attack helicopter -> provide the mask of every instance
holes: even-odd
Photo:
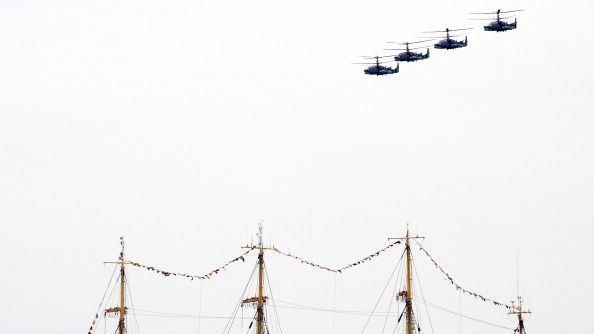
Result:
[[[467,35],[465,39],[460,41],[450,38],[452,37],[456,37],[459,35],[453,35],[455,36],[450,35],[450,31],[457,31],[470,30],[473,28],[452,29],[446,28],[445,31],[428,31],[422,33],[441,33],[445,32],[447,36],[439,37],[434,38],[446,38],[433,45],[435,49],[447,49],[447,50],[465,47],[468,45]]]
[[[399,64],[394,68],[388,67],[379,64],[387,63],[390,61],[386,61],[380,62],[379,59],[381,58],[392,57],[390,56],[375,56],[373,57],[364,57],[364,59],[375,59],[375,63],[353,63],[356,64],[369,64],[374,65],[364,69],[364,73],[368,75],[374,75],[378,76],[399,73]]]
[[[410,48],[408,44],[413,44],[426,42],[431,40],[426,40],[424,41],[399,43],[395,42],[387,42],[390,43],[395,43],[400,45],[404,45],[407,47],[404,49],[400,48],[394,49],[383,49],[392,51],[397,50],[401,50],[406,51],[393,56],[396,61],[414,62],[420,60],[428,59],[430,55],[428,47],[425,54],[409,51],[411,50],[423,48],[423,47]]]
[[[485,26],[484,25],[484,30],[487,31],[504,32],[510,30],[517,29],[517,20],[515,17],[513,22],[507,22],[501,20],[512,18],[510,17],[500,17],[500,14],[504,14],[522,11],[524,10],[518,10],[502,11],[499,8],[496,12],[484,13],[469,13],[475,15],[491,15],[496,14],[495,21],[492,22]],[[485,19],[474,19],[477,20],[493,20],[493,18],[487,18]]]

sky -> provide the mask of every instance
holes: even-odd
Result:
[[[238,256],[263,222],[265,243],[330,267],[341,267],[388,245],[388,237],[403,236],[409,223],[412,233],[424,236],[423,246],[465,288],[506,303],[516,298],[518,288],[531,314],[526,324],[528,333],[592,332],[593,229],[594,213],[594,76],[591,14],[594,7],[590,1],[409,1],[265,0],[249,1],[66,1],[0,0],[0,213],[0,320],[3,332],[86,333],[114,268],[103,263],[118,258],[120,235],[125,237],[127,259],[173,271],[202,274]],[[385,312],[390,298],[377,299],[404,249],[399,245],[370,262],[340,274],[325,272],[271,252],[265,255],[275,300],[318,308],[370,312],[379,299],[378,310]],[[257,260],[252,256],[205,282],[162,276],[134,267],[127,271],[135,309],[188,315],[230,316]],[[475,27],[468,33],[469,47],[456,51],[431,50],[430,60],[401,64],[399,74],[384,77],[364,76],[361,56],[387,55],[388,41],[415,41],[424,30]],[[458,293],[422,253],[412,247],[425,299],[449,310],[506,327],[515,328],[514,319],[503,310]],[[367,316],[279,307],[278,315],[284,334],[314,332],[353,334],[382,333],[383,317],[374,317],[363,331]],[[224,333],[225,318],[139,317],[132,333]],[[423,332],[504,333],[509,331],[430,308],[430,319],[421,313]],[[523,9],[515,31],[498,34],[481,31],[482,21],[471,21],[469,12],[499,9]],[[237,324],[232,333],[243,332],[245,324]],[[107,329],[113,331],[115,321],[107,318]]]

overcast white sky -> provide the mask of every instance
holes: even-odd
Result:
[[[340,266],[387,245],[387,237],[403,235],[407,221],[414,232],[426,236],[425,246],[463,286],[504,302],[516,298],[516,255],[519,241],[521,292],[533,314],[527,324],[529,333],[592,332],[594,202],[594,88],[592,1],[391,1],[285,0],[227,1],[65,1],[4,0],[0,2],[0,247],[0,322],[3,333],[86,333],[111,272],[101,261],[117,258],[120,234],[126,236],[128,258],[166,269],[202,273],[238,255],[263,219],[266,242],[330,266]],[[403,248],[397,248],[381,258],[337,277],[271,254],[268,265],[276,299],[325,308],[370,311]],[[433,50],[430,60],[401,66],[401,73],[387,77],[363,76],[360,55],[382,54],[388,40],[413,40],[421,31],[470,26],[480,28],[469,33],[469,48],[451,51]],[[198,314],[201,284],[132,269],[129,273],[136,309]],[[416,257],[426,299],[453,310],[510,327],[516,324],[504,311],[458,294],[418,251]],[[326,333],[360,334],[366,317],[286,309],[278,309],[285,334]],[[252,258],[203,285],[203,315],[230,315],[256,258]],[[142,333],[222,333],[223,320],[203,319],[199,332],[196,319],[137,317]],[[502,34],[482,32],[478,21],[468,21],[468,11],[523,8],[516,31]],[[509,333],[430,309],[435,333]],[[365,333],[381,333],[381,320]]]

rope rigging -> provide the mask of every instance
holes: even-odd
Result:
[[[512,328],[490,322],[476,318],[468,316],[458,312],[450,310],[444,307],[443,307],[424,299],[423,301],[425,302],[427,306],[432,308],[446,312],[460,317],[480,323],[491,326],[508,330],[515,330]]]
[[[385,292],[395,273],[402,262],[405,253],[403,251],[403,253],[400,258],[400,259],[396,265],[384,287],[377,301],[372,310],[361,331],[361,334],[364,333],[364,332],[370,321],[372,316],[380,302]]]
[[[104,308],[105,297],[106,297],[116,272],[117,267],[115,267],[111,274],[110,278],[103,295],[99,304],[96,311],[95,316],[88,331],[88,334],[92,334],[95,330],[98,324],[99,324],[100,316],[100,310]],[[110,294],[109,300],[115,289],[115,283]]]
[[[417,284],[421,293],[421,296],[424,302],[425,299],[424,294],[421,283],[419,277],[415,262],[412,262],[415,275],[415,276],[417,279]],[[424,303],[427,316],[430,326],[432,333],[435,333],[434,329],[429,312],[428,313],[427,305],[428,304]]]
[[[223,331],[224,334],[228,334],[230,330],[235,318],[238,311],[240,307],[243,307],[243,298],[245,294],[249,287],[251,281],[255,273],[258,266],[257,262],[254,266],[250,276],[246,285],[244,288],[239,300],[232,314]]]
[[[264,265],[265,270],[264,271],[269,292],[271,297],[273,310],[274,310],[275,316],[278,326],[279,330],[279,334],[283,334],[280,322],[280,317],[279,319],[278,314],[275,300],[270,282],[270,281],[267,268],[265,264]]]

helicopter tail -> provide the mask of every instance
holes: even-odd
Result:
[[[466,36],[464,41],[464,45],[467,46],[468,45],[467,36]]]
[[[517,29],[517,18],[514,19],[514,25],[513,23],[515,29],[516,27]]]
[[[398,63],[395,69],[394,68],[394,73],[399,73],[399,65]]]
[[[426,53],[425,57],[426,59],[429,58],[430,54],[429,48],[428,47]]]

